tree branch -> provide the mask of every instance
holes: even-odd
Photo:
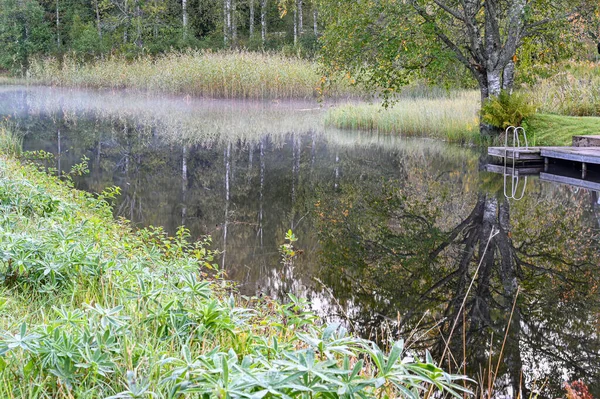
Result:
[[[465,23],[466,23],[466,16],[459,13],[458,10],[453,9],[441,1],[439,0],[433,0],[435,4],[436,4],[442,9],[455,18]]]
[[[461,50],[441,29],[436,23],[432,17],[432,16],[427,13],[425,9],[418,5],[415,0],[411,0],[411,4],[420,16],[425,19],[426,22],[431,23],[434,29],[435,35],[454,52],[460,62],[469,69],[475,74],[478,72],[472,64],[467,58]]]

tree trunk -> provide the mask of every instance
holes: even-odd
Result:
[[[492,70],[487,72],[487,88],[489,97],[494,96],[499,96],[502,86],[502,74],[500,70]]]
[[[298,34],[300,37],[302,36],[304,31],[303,26],[303,7],[302,0],[297,0],[298,21]]]
[[[57,42],[57,47],[60,48],[61,46],[60,27],[59,5],[59,1],[57,0],[56,0],[56,22]]]
[[[411,5],[420,16],[433,27],[435,34],[441,42],[455,53],[457,60],[470,70],[479,83],[482,103],[491,96],[496,96],[500,94],[501,89],[511,91],[514,81],[514,56],[529,28],[539,25],[539,21],[533,21],[528,26],[525,15],[527,0],[511,0],[506,6],[499,4],[499,0],[487,0],[482,2],[474,0],[463,0],[461,8],[454,8],[445,2],[434,1],[435,6],[427,7],[417,0],[410,0]],[[442,26],[449,24],[445,18],[450,18],[460,26],[464,33],[460,43],[448,36]],[[482,134],[488,134],[493,129],[480,122]],[[439,13],[445,14],[443,18],[438,18]]]
[[[313,8],[313,25],[314,35],[317,36],[318,34],[318,27],[317,23],[318,19],[318,12],[316,8]]]
[[[255,0],[249,0],[249,8],[250,6],[249,14],[250,12],[249,19],[249,37],[252,38],[254,33],[254,25],[255,21],[254,8]]]
[[[184,40],[187,39],[188,18],[187,4],[187,0],[182,0],[182,18],[183,36]]]
[[[503,77],[502,88],[512,94],[512,91],[514,83],[515,64],[513,60],[511,60],[505,67],[503,73]]]
[[[95,0],[95,4],[96,22],[98,35],[101,40],[102,37],[101,24],[100,19],[100,15],[99,11],[98,0]]]
[[[231,10],[232,4],[232,0],[224,0],[224,41],[225,45],[230,45],[231,38],[232,16]]]
[[[136,38],[135,42],[138,47],[142,48],[143,44],[142,35],[142,16],[141,9],[139,4],[139,0],[136,0],[135,3],[136,28]]]
[[[294,24],[293,25],[293,40],[295,46],[297,44],[298,30],[298,25],[297,10],[298,9],[294,8],[293,15]]]
[[[262,45],[264,46],[266,42],[267,26],[267,19],[266,21],[267,14],[267,1],[269,0],[261,0],[261,33]]]
[[[237,5],[236,0],[230,0],[231,2],[231,31],[232,45],[236,46],[237,42],[237,22],[236,13]]]
[[[130,19],[131,19],[129,14],[128,7],[128,1],[126,0],[124,2],[124,12],[126,21],[123,34],[123,42],[125,45],[128,41],[128,29],[131,23]]]

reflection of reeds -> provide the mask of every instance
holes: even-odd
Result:
[[[477,93],[473,91],[456,93],[452,96],[441,98],[405,98],[400,100],[390,108],[386,109],[376,104],[347,104],[332,109],[327,113],[325,123],[330,126],[353,129],[368,130],[374,130],[384,133],[399,133],[405,135],[425,135],[442,138],[454,142],[472,142],[477,140],[479,130],[478,121],[479,98]]]
[[[20,112],[26,107],[31,115],[55,114],[62,115],[74,124],[81,119],[118,120],[131,120],[139,131],[152,131],[162,139],[176,143],[210,143],[234,141],[238,140],[254,142],[267,135],[271,136],[274,142],[279,143],[283,141],[279,139],[289,133],[303,133],[323,130],[322,118],[324,111],[312,101],[289,100],[276,103],[252,100],[216,100],[188,99],[172,96],[149,96],[118,91],[99,91],[38,87],[25,88],[14,86],[0,87],[0,93],[5,100],[0,103],[0,113],[11,114]]]
[[[29,77],[47,84],[67,86],[102,88],[131,88],[159,92],[218,98],[253,98],[257,99],[292,98],[311,98],[317,95],[321,76],[317,71],[317,65],[307,60],[270,53],[261,53],[240,51],[230,52],[209,52],[192,51],[181,53],[172,53],[154,58],[146,57],[130,61],[116,57],[84,64],[68,57],[61,62],[53,58],[33,61],[29,71]]]

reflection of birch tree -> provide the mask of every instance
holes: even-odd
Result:
[[[458,320],[450,351],[455,355],[446,360],[452,368],[461,368],[463,348],[461,340],[465,338],[467,362],[472,375],[487,367],[491,337],[494,350],[492,357],[494,367],[511,314],[512,303],[516,300],[496,387],[498,391],[511,389],[515,396],[523,382],[523,397],[528,395],[527,384],[536,373],[550,377],[551,381],[561,382],[563,373],[596,382],[600,376],[600,346],[595,329],[600,306],[597,296],[598,277],[595,267],[599,260],[597,234],[574,230],[571,226],[582,223],[583,211],[546,203],[533,205],[541,199],[531,195],[523,202],[512,205],[489,194],[480,194],[471,209],[454,227],[446,228],[442,219],[450,217],[442,212],[443,204],[434,193],[423,196],[407,188],[399,189],[392,186],[379,189],[341,186],[340,191],[346,195],[321,211],[320,228],[328,282],[340,298],[362,303],[358,325],[380,324],[383,319],[402,321],[396,327],[399,334],[406,336],[412,331],[424,334],[416,344],[441,352],[445,344],[439,337],[447,337],[454,321]],[[460,309],[472,279],[475,284],[466,299],[464,319]],[[499,232],[484,251],[492,230]],[[540,369],[540,364],[551,364],[550,370]],[[561,387],[554,385],[555,394]]]
[[[224,181],[225,193],[225,205],[224,222],[222,227],[223,233],[223,243],[222,268],[224,269],[226,264],[227,242],[227,238],[229,219],[230,191],[230,184],[231,162],[231,144],[232,143],[228,142],[224,150],[225,177]]]

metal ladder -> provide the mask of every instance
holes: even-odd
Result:
[[[522,127],[509,126],[505,132],[504,161],[504,168],[503,172],[504,182],[504,196],[508,199],[512,199],[516,201],[521,200],[524,196],[527,183],[527,176],[524,177],[523,186],[519,196],[518,194],[517,196],[519,184],[519,177],[516,173],[515,167],[516,163],[516,149],[522,148],[519,133],[522,132],[525,145],[524,149],[529,149],[526,133],[524,128]],[[507,173],[508,153],[508,138],[511,131],[512,131],[512,151],[511,155],[512,161],[512,168],[510,176],[510,188],[508,191],[507,177],[509,177],[509,173]]]

